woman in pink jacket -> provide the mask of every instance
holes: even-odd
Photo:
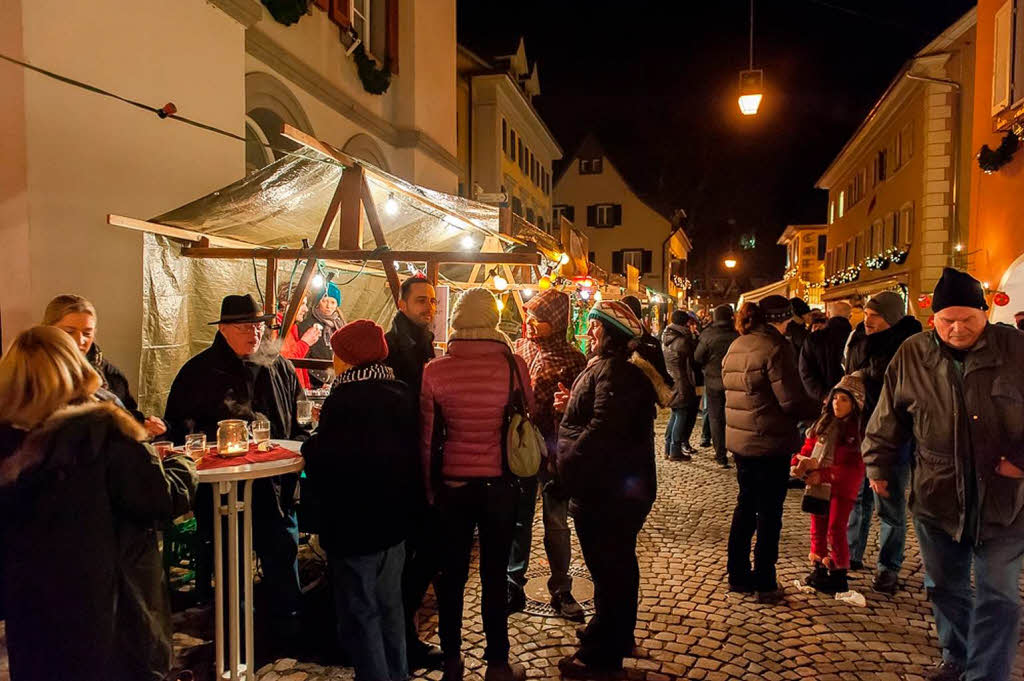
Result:
[[[479,527],[483,622],[486,638],[485,658],[488,663],[484,681],[522,681],[526,675],[522,664],[509,664],[509,643],[506,608],[506,569],[514,532],[519,489],[518,480],[508,472],[503,453],[503,420],[509,396],[510,367],[516,366],[515,384],[523,391],[529,410],[535,408],[527,367],[522,359],[512,355],[509,339],[498,328],[500,316],[495,297],[485,289],[477,288],[464,292],[452,310],[453,331],[447,354],[429,363],[424,369],[421,399],[423,460],[428,498],[437,505],[441,521],[443,559],[438,584],[440,641],[445,656],[444,681],[461,681],[464,668],[461,654],[463,601],[475,528]]]

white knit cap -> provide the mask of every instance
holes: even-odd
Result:
[[[500,313],[495,297],[485,288],[474,288],[466,291],[459,297],[452,310],[451,323],[453,331],[449,340],[494,340],[511,345],[509,338],[497,328],[500,321]]]

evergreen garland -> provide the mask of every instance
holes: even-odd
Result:
[[[1012,130],[1005,135],[997,149],[993,150],[987,145],[983,145],[977,156],[979,167],[987,174],[991,174],[999,170],[1013,159],[1013,157],[1018,148],[1019,142],[1018,137]]]
[[[287,26],[298,22],[302,16],[308,13],[310,0],[261,0],[263,5],[265,6],[276,21]]]
[[[366,91],[372,94],[379,95],[384,93],[388,90],[391,81],[390,60],[386,59],[379,67],[374,59],[367,54],[363,43],[359,42],[353,53],[353,58],[357,67],[358,74]]]

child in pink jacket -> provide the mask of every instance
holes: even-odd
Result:
[[[825,594],[848,591],[849,547],[847,537],[847,524],[865,474],[865,467],[861,455],[862,434],[860,416],[864,404],[865,388],[859,372],[844,377],[831,391],[819,419],[808,431],[804,446],[791,462],[791,474],[806,481],[803,509],[811,514],[811,546],[809,558],[814,568],[804,582]]]

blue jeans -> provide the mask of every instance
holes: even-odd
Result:
[[[405,554],[404,543],[400,543],[380,552],[355,556],[328,557],[332,577],[340,641],[353,660],[356,681],[404,681],[409,678],[401,584]]]
[[[949,534],[924,520],[915,518],[915,527],[926,574],[934,585],[931,590],[932,607],[944,659],[966,666],[966,681],[1009,681],[1019,636],[1020,606],[1019,581],[1024,560],[1024,538],[1001,538],[988,540],[979,545],[955,541]],[[972,562],[976,588],[972,593],[971,580]]]
[[[698,403],[695,399],[691,404],[682,408],[672,408],[666,431],[666,453],[680,452],[685,447],[690,447],[690,438],[696,422]]]
[[[903,563],[906,535],[906,492],[910,477],[910,465],[908,463],[897,467],[888,482],[889,498],[883,498],[874,493],[865,479],[850,516],[847,530],[851,561],[863,562],[873,511],[876,504],[881,525],[879,539],[878,571],[889,570],[898,573]]]
[[[517,508],[516,526],[508,566],[508,578],[511,586],[521,588],[525,587],[532,540],[533,519],[535,513],[538,484],[541,488],[544,535],[543,539],[550,570],[547,587],[552,596],[563,593],[571,593],[572,580],[568,573],[571,560],[571,534],[568,523],[568,498],[545,471],[540,476],[520,480],[521,492]]]

